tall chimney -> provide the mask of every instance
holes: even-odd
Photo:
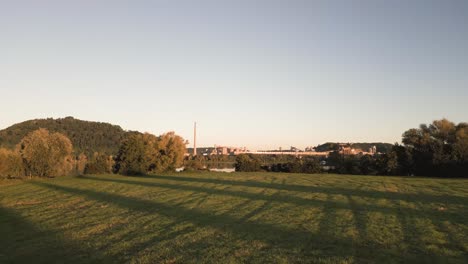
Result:
[[[196,133],[197,125],[195,121],[194,126],[194,146],[193,155],[195,156],[197,155],[196,140]]]

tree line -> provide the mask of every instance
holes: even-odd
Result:
[[[150,174],[165,171],[172,171],[185,165],[186,169],[202,169],[208,166],[221,166],[225,164],[234,163],[236,171],[260,171],[302,173],[320,173],[325,172],[345,174],[382,175],[406,175],[452,177],[468,177],[468,123],[456,124],[446,119],[442,119],[405,131],[402,136],[402,144],[394,144],[389,152],[372,155],[346,155],[334,150],[326,158],[306,157],[301,158],[281,155],[240,155],[236,157],[220,157],[216,156],[184,158],[186,151],[186,143],[183,138],[171,132],[156,136],[148,133],[126,132],[115,148],[115,153],[97,152],[87,153],[75,148],[72,141],[66,135],[59,132],[52,132],[43,128],[31,132],[24,136],[14,148],[0,148],[0,177],[19,178],[29,176],[45,177],[78,174],[118,173],[128,175]]]
[[[360,149],[364,151],[368,151],[370,147],[371,148],[375,146],[376,147],[376,151],[382,153],[387,153],[391,151],[393,145],[388,143],[374,142],[376,143],[347,143],[346,145],[349,147],[356,149]],[[340,147],[344,144],[343,143],[331,142],[326,142],[328,143],[321,144],[313,148],[316,152],[337,151],[339,151]]]
[[[181,166],[183,162],[185,152],[185,140],[173,132],[166,133],[158,136],[147,133],[132,132],[127,134],[117,146],[118,150],[114,156],[106,153],[95,152],[88,156],[83,152],[76,156],[71,139],[59,132],[51,132],[46,129],[42,128],[29,133],[16,145],[14,149],[0,148],[0,177],[7,178],[19,178],[36,176],[41,177],[50,177],[66,175],[117,173],[128,175],[144,174],[172,170]]]
[[[271,164],[272,157],[268,158],[251,155],[241,155],[237,157],[235,168],[239,171],[261,171],[284,172],[318,173],[325,172],[344,174],[379,175],[405,175],[447,177],[468,177],[468,123],[463,123],[456,124],[446,119],[434,120],[431,124],[423,124],[416,128],[405,131],[402,136],[402,144],[395,143],[388,152],[374,155],[345,155],[336,149],[325,158],[294,158],[290,160]]]

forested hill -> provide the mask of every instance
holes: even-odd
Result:
[[[31,120],[16,124],[0,131],[0,147],[12,148],[21,141],[21,139],[29,133],[40,128],[45,128],[52,132],[59,132],[69,137],[73,144],[75,153],[78,154],[83,152],[87,154],[91,154],[95,152],[100,152],[109,154],[113,154],[117,153],[120,142],[126,132],[119,126],[106,123],[86,121],[81,120],[70,117],[54,119],[51,118]]]
[[[388,143],[382,143],[378,142],[380,143],[350,143],[349,144],[352,148],[359,149],[361,149],[365,151],[368,151],[370,147],[376,146],[377,152],[385,153],[389,153],[391,150],[393,145]],[[347,143],[328,142],[323,144],[316,146],[315,149],[317,152],[321,152],[339,150],[341,144],[348,144],[349,143]]]

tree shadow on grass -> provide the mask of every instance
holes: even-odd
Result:
[[[136,230],[134,230],[131,232],[131,237],[127,236],[121,240],[131,244],[131,246],[127,248],[122,252],[115,256],[116,260],[118,259],[125,263],[132,262],[138,262],[138,254],[145,254],[145,251],[151,250],[154,245],[172,241],[180,236],[186,235],[196,230],[195,226],[186,226],[180,229],[176,226],[181,225],[185,222],[184,221],[174,221],[161,227],[165,231],[161,232],[157,232],[156,234],[151,234],[148,239],[141,241],[134,242],[133,238],[135,239],[142,234]],[[164,259],[159,260],[161,261],[154,260],[154,262],[163,262]],[[151,230],[147,230],[146,232],[151,233]],[[116,240],[115,243],[119,243]]]
[[[296,196],[284,195],[276,193],[275,195],[267,195],[263,193],[254,193],[222,189],[215,189],[206,187],[202,187],[190,185],[180,185],[157,182],[150,182],[125,179],[118,179],[98,178],[85,176],[81,179],[93,180],[96,181],[109,182],[142,186],[151,187],[165,188],[186,191],[206,193],[212,195],[226,195],[256,200],[272,201],[284,203],[292,203],[301,206],[325,206],[336,209],[351,209],[348,203],[337,201],[325,201],[309,199]],[[458,213],[453,212],[439,211],[435,209],[430,211],[417,209],[401,207],[397,209],[400,210],[404,213],[409,213],[425,217],[429,217],[441,220],[450,220],[451,222],[464,223],[466,222],[466,218],[462,212]],[[360,209],[379,212],[387,214],[394,214],[396,209],[396,208],[378,206],[371,204],[367,204],[360,207],[356,206],[353,211],[359,211]],[[339,192],[335,190],[325,194],[355,195],[353,192]]]
[[[361,196],[379,199],[404,200],[408,202],[439,203],[445,203],[447,202],[461,204],[468,204],[468,197],[445,195],[417,194],[389,192],[385,192],[374,190],[368,190],[320,186],[298,185],[281,183],[250,181],[243,181],[219,179],[202,178],[178,176],[151,175],[149,176],[140,176],[135,178],[146,178],[168,180],[174,181],[207,183],[249,187],[266,188],[290,191],[309,192],[315,192],[331,194],[340,194],[347,193],[354,196]],[[83,178],[91,178],[86,176]]]
[[[365,241],[365,243],[359,243],[350,239],[340,238],[332,236],[324,230],[314,233],[305,230],[285,228],[274,224],[249,221],[245,221],[226,215],[215,215],[209,212],[195,209],[188,209],[181,206],[165,204],[161,202],[145,200],[133,197],[129,197],[86,189],[80,189],[46,183],[36,182],[37,185],[48,189],[65,192],[99,201],[113,204],[125,209],[129,209],[136,212],[144,212],[150,214],[154,213],[174,219],[174,221],[187,221],[199,227],[210,227],[227,232],[239,239],[246,241],[260,240],[288,255],[288,253],[300,254],[312,258],[333,256],[343,259],[356,258],[355,261],[359,262],[359,254],[355,256],[356,252],[367,251],[370,247],[373,251],[373,254],[385,257],[390,255],[395,259],[394,253],[370,241]],[[323,206],[327,207],[328,203],[324,203]]]
[[[328,252],[345,258],[350,257],[346,249],[350,247],[352,241],[338,241],[334,238],[330,238],[326,237],[322,234],[315,234],[302,230],[289,230],[272,224],[251,222],[240,219],[233,218],[227,215],[215,215],[211,213],[194,209],[190,210],[180,206],[145,200],[132,197],[127,197],[108,193],[104,193],[91,190],[85,190],[45,183],[36,182],[37,185],[54,190],[71,193],[78,195],[85,196],[86,198],[104,202],[111,203],[123,208],[141,212],[154,213],[167,217],[172,218],[176,221],[187,221],[199,227],[210,227],[229,232],[234,235],[239,239],[248,240],[260,240],[280,248],[287,251],[295,251],[302,248],[305,251],[314,249],[315,250],[328,241],[333,240],[333,245],[341,249]],[[329,246],[325,250],[333,250]]]
[[[92,249],[83,247],[76,241],[66,240],[60,232],[49,229],[39,227],[24,217],[20,216],[18,212],[10,208],[0,207],[0,263],[112,263],[111,259]]]

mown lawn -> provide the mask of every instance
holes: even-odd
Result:
[[[461,179],[444,179],[325,175],[250,173],[175,173],[171,175],[132,177],[112,175],[73,177],[26,181],[0,185],[0,263],[242,263],[468,263],[468,181]]]

